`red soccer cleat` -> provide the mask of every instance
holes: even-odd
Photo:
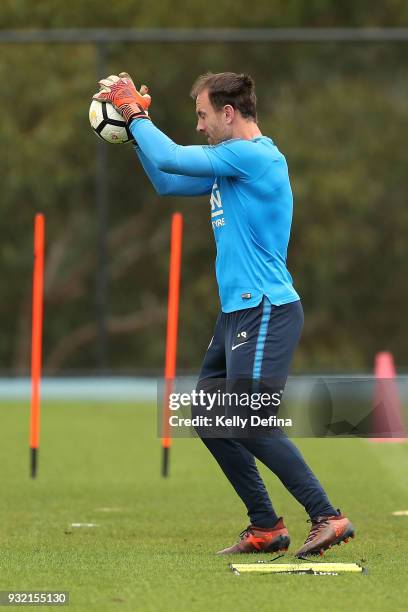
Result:
[[[354,538],[355,534],[354,529],[348,518],[340,514],[339,516],[324,516],[308,521],[312,522],[312,526],[308,536],[304,544],[295,554],[296,557],[303,557],[311,555],[323,555],[324,551],[334,545],[343,542],[347,543],[350,537]]]
[[[287,550],[290,543],[290,539],[288,531],[284,524],[282,516],[272,528],[265,528],[249,525],[240,535],[240,541],[234,545],[217,552],[218,555],[257,553],[268,553]]]

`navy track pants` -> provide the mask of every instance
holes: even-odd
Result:
[[[198,385],[207,384],[210,379],[245,380],[275,380],[283,390],[294,352],[300,337],[303,325],[303,309],[300,301],[277,306],[272,305],[265,296],[259,306],[230,313],[220,313],[217,319],[213,337],[204,359]],[[262,527],[272,527],[278,519],[263,481],[258,471],[255,460],[259,460],[271,470],[304,508],[311,518],[337,514],[320,483],[306,463],[296,446],[284,435],[270,437],[218,438],[201,437],[203,441],[214,457],[246,507],[251,524]]]

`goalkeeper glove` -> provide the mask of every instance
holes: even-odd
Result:
[[[142,85],[139,92],[136,88],[130,76],[126,73],[122,72],[119,76],[113,75],[99,81],[100,89],[98,93],[94,94],[93,99],[110,102],[124,118],[127,123],[136,118],[145,118],[149,119],[148,110],[151,102],[151,98],[145,85]]]

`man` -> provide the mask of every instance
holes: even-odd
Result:
[[[146,88],[137,91],[130,77],[125,72],[100,81],[101,91],[93,97],[110,101],[125,118],[136,143],[136,152],[158,194],[192,196],[210,194],[211,220],[217,246],[216,272],[222,308],[216,323],[214,335],[206,354],[200,376],[201,383],[213,379],[250,380],[255,384],[263,380],[275,380],[283,388],[303,324],[302,306],[286,266],[286,256],[292,217],[292,196],[286,161],[271,139],[262,135],[257,122],[255,87],[250,75],[227,73],[201,75],[193,86],[191,94],[196,103],[197,130],[207,138],[209,146],[178,146],[155,126],[146,113],[151,101]],[[287,550],[291,538],[281,516],[277,516],[255,463],[255,457],[271,469],[309,514],[312,526],[305,543],[295,554],[300,557],[319,553],[355,535],[349,520],[331,505],[322,487],[293,443],[285,435],[276,435],[272,435],[240,437],[201,437],[246,506],[251,523],[242,533],[239,543],[218,552],[222,554]]]

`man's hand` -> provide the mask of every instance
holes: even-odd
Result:
[[[93,96],[93,99],[109,101],[117,109],[128,123],[133,119],[138,118],[148,118],[148,109],[152,100],[148,93],[148,88],[144,85],[141,86],[140,91],[137,90],[130,76],[123,71],[119,76],[113,75],[99,81],[100,91]]]

